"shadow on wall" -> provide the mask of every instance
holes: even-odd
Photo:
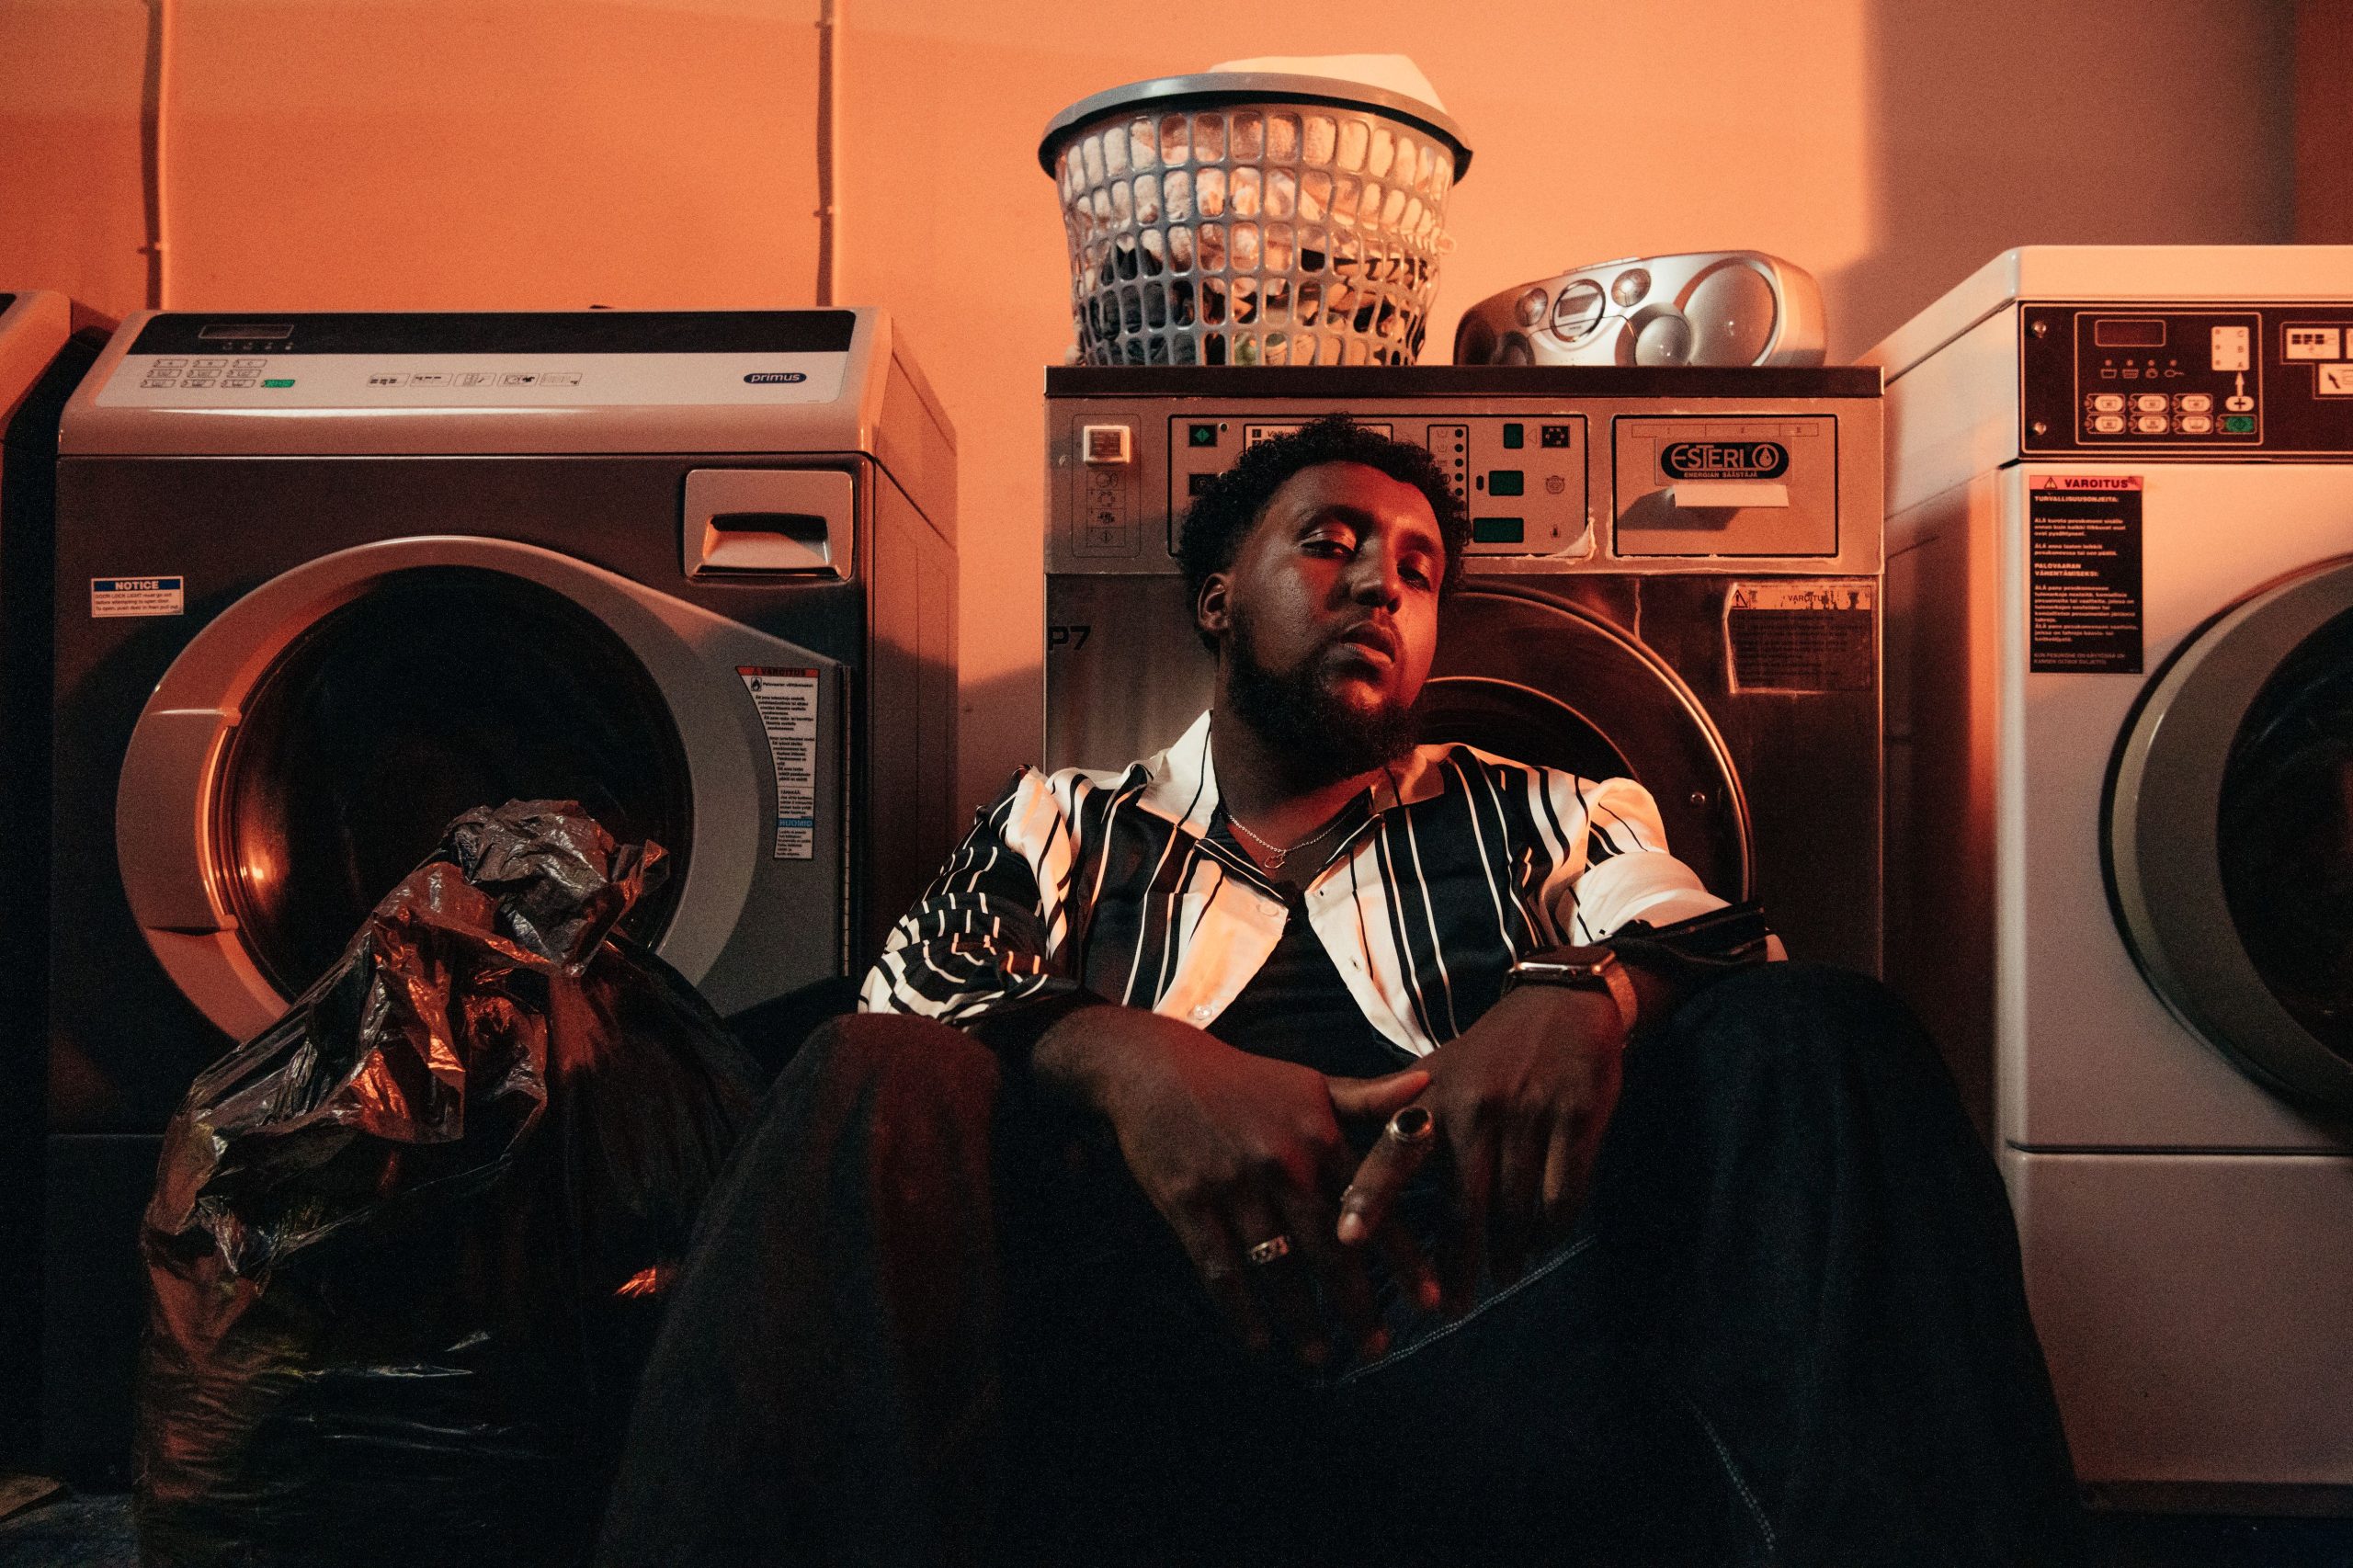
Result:
[[[1920,0],[1878,0],[1869,15],[1875,238],[1865,258],[1824,278],[1838,307],[1832,315],[1831,361],[1852,360],[1997,252],[2026,244],[2272,244],[2292,238],[2293,6],[2290,0],[2222,0],[2159,6],[2142,0],[1989,0],[1957,7]]]

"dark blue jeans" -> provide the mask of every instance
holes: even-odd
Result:
[[[1999,1181],[1919,1026],[1875,983],[1838,971],[1779,964],[1719,984],[1632,1051],[1587,1206],[1573,1238],[1453,1323],[1392,1305],[1391,1353],[1313,1377],[1234,1346],[1101,1129],[1051,1105],[961,1034],[915,1019],[862,1017],[828,1025],[796,1059],[707,1214],[642,1393],[599,1560],[608,1563],[2077,1563],[2086,1556],[2068,1456],[2022,1296],[2014,1232]]]

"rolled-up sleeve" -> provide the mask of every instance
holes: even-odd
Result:
[[[1624,778],[1595,781],[1553,769],[1544,781],[1553,821],[1559,824],[1563,855],[1544,890],[1556,927],[1578,943],[1600,942],[1629,921],[1641,920],[1653,926],[1666,926],[1726,906],[1724,900],[1708,892],[1697,873],[1669,852],[1655,801],[1644,786]]]
[[[914,907],[895,924],[860,989],[860,1010],[912,1013],[963,1028],[993,1046],[1028,1046],[1052,1022],[1075,1007],[1101,1003],[1067,971],[1063,938],[1067,929],[1066,895],[1074,865],[1069,801],[1053,778],[1025,768],[994,804],[977,815],[974,826]]]

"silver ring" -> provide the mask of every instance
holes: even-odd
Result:
[[[1286,1234],[1278,1234],[1246,1249],[1245,1257],[1252,1265],[1267,1265],[1288,1256],[1292,1248],[1291,1239]]]
[[[1423,1145],[1435,1136],[1436,1130],[1434,1117],[1427,1108],[1419,1105],[1410,1105],[1396,1112],[1385,1126],[1385,1135],[1408,1147]]]

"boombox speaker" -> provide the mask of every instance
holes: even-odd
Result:
[[[1821,365],[1825,355],[1820,290],[1811,274],[1787,261],[1756,251],[1719,251],[1622,260],[1589,266],[1499,293],[1466,311],[1458,327],[1454,354],[1456,364],[1808,367]]]

